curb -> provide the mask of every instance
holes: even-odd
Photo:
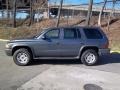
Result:
[[[5,39],[4,39],[0,39],[0,41],[10,41]]]
[[[120,55],[120,51],[110,51],[110,53],[119,53]]]
[[[110,51],[110,53],[119,53],[120,55],[120,51]]]

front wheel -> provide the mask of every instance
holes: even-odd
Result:
[[[32,58],[31,59],[31,55],[30,52],[26,49],[23,48],[21,49],[16,50],[13,56],[13,59],[16,64],[20,66],[25,66],[29,64]]]
[[[98,61],[98,57],[99,57],[96,51],[91,49],[84,51],[81,56],[81,59],[82,63],[88,66],[90,66],[95,65]]]

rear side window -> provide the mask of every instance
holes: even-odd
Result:
[[[102,39],[103,37],[99,30],[98,29],[90,28],[85,28],[83,29],[85,34],[88,39]]]
[[[72,28],[65,28],[64,31],[64,38],[67,39],[73,39],[77,38],[77,34],[76,29]]]

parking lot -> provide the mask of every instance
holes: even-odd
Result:
[[[38,60],[34,61],[31,65],[27,66],[19,66],[15,65],[12,59],[12,57],[9,57],[5,55],[4,51],[4,47],[6,42],[2,42],[1,40],[0,45],[0,90],[15,90],[22,85],[36,76],[52,67],[60,66],[63,67],[61,66],[69,67],[67,66],[75,67],[79,67],[80,70],[80,68],[89,69],[102,71],[109,72],[119,74],[120,74],[120,54],[116,53],[112,53],[111,55],[102,57],[101,56],[100,61],[98,65],[94,66],[87,67],[80,63],[80,61],[74,60]]]

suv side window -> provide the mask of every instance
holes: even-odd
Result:
[[[99,30],[94,28],[84,28],[83,30],[88,40],[89,39],[102,39],[103,37]]]
[[[76,28],[65,28],[64,31],[64,39],[76,39],[77,37],[77,35]]]
[[[58,39],[59,37],[59,30],[52,30],[48,31],[45,35],[47,37],[53,39]]]

